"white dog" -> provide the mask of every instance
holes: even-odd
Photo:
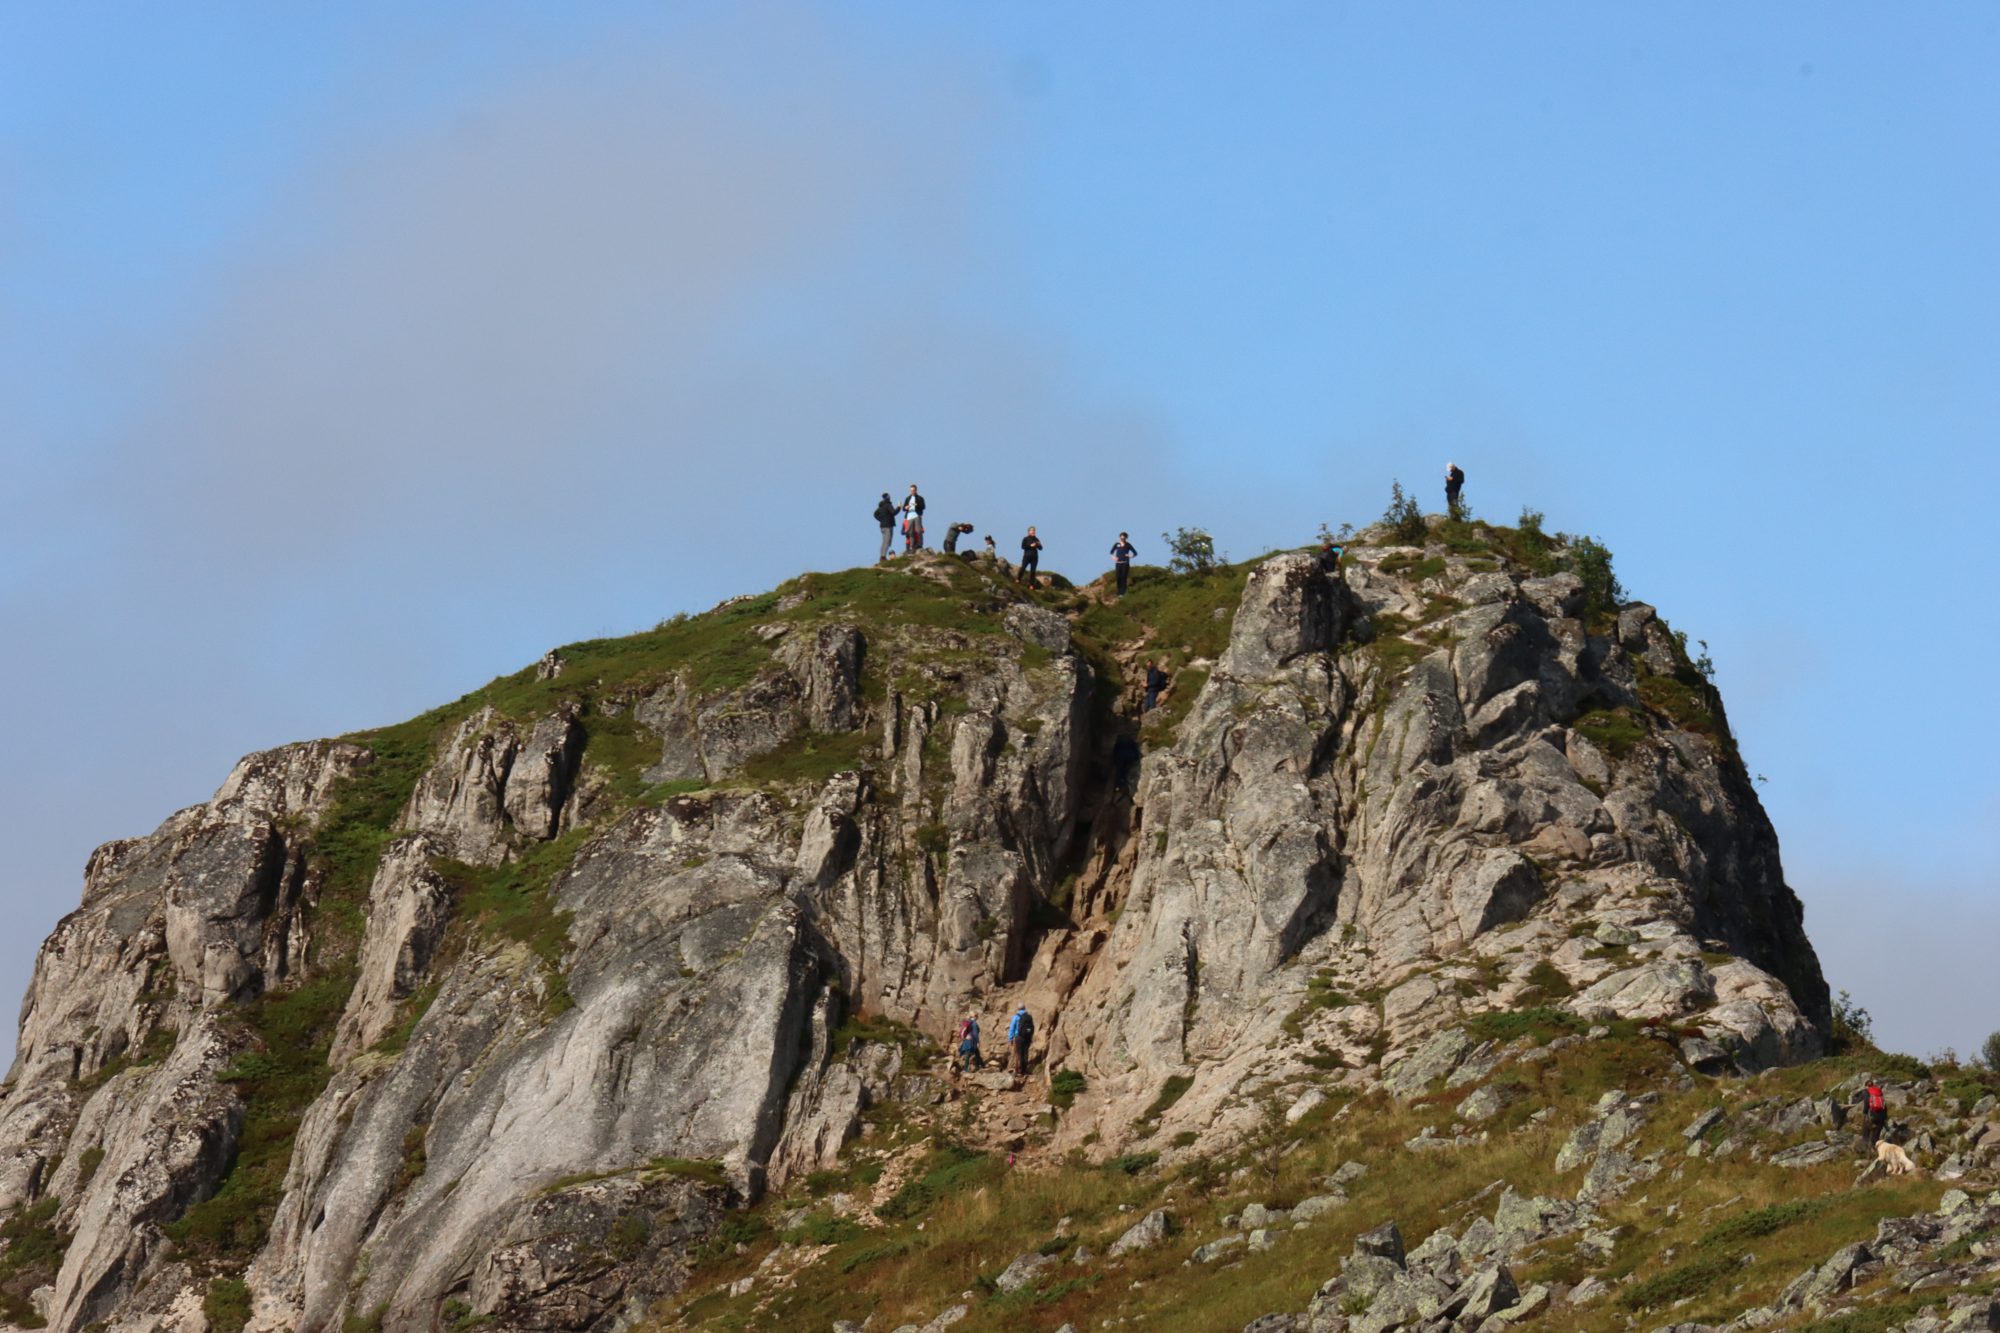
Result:
[[[1876,1154],[1878,1162],[1884,1164],[1891,1175],[1905,1175],[1917,1173],[1918,1168],[1902,1147],[1883,1139],[1877,1145]]]

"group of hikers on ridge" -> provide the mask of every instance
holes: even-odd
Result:
[[[1010,1019],[1007,1035],[1009,1050],[1008,1071],[1017,1077],[1025,1077],[1035,1029],[1034,1020],[1025,1004],[1020,1004]],[[958,1041],[953,1066],[954,1073],[983,1069],[985,1063],[980,1050],[981,1031],[977,1011],[969,1011],[958,1027]]]
[[[900,530],[904,543],[903,554],[910,555],[925,548],[925,500],[916,483],[911,483],[901,504],[893,501],[889,492],[883,492],[873,512],[881,534],[877,564],[887,563],[893,556],[893,543]],[[1012,576],[1030,587],[1038,587],[1037,576],[1043,544],[1032,524],[1020,542],[1021,558]],[[1121,532],[1108,552],[1113,560],[1116,596],[1123,597],[1128,592],[1132,562],[1138,553],[1127,532]],[[1448,512],[1455,517],[1461,514],[1461,495],[1466,473],[1453,461],[1445,471],[1445,493]],[[946,555],[958,555],[958,540],[976,530],[971,523],[955,521],[947,525],[942,550]],[[1320,553],[1321,568],[1330,574],[1337,574],[1342,549],[1326,537]],[[985,535],[980,558],[1003,569],[992,534]]]
[[[877,564],[887,563],[896,553],[891,549],[898,534],[904,539],[903,554],[910,555],[925,548],[924,514],[927,502],[914,482],[899,505],[884,491],[873,513],[881,534]],[[1032,588],[1040,586],[1037,579],[1042,542],[1034,525],[1029,525],[1020,543],[1021,557],[1010,576]],[[1132,562],[1138,553],[1127,532],[1120,532],[1109,553],[1113,559],[1117,595],[1123,597],[1128,589]],[[958,539],[975,531],[974,524],[956,521],[947,525],[942,550],[946,555],[958,555]],[[992,534],[985,535],[979,558],[1004,569]]]

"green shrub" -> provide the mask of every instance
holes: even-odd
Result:
[[[1428,537],[1428,528],[1420,506],[1414,497],[1405,493],[1398,480],[1392,481],[1392,496],[1382,520],[1389,529],[1391,537],[1400,544],[1420,546]]]
[[[1205,574],[1217,566],[1218,561],[1212,537],[1204,529],[1181,527],[1171,534],[1162,532],[1161,539],[1171,553],[1169,569],[1176,574]]]
[[[1614,572],[1612,551],[1597,539],[1585,536],[1569,538],[1567,564],[1582,582],[1585,601],[1585,614],[1587,619],[1600,622],[1614,612],[1626,595]]]
[[[1054,1074],[1050,1082],[1050,1099],[1053,1104],[1065,1109],[1073,1105],[1076,1096],[1086,1090],[1087,1084],[1085,1077],[1081,1072],[1070,1069],[1063,1069]]]

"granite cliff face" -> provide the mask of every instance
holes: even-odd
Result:
[[[0,1209],[11,1210],[4,1314],[61,1329],[254,1329],[623,1328],[642,1320],[737,1205],[834,1161],[871,1102],[941,1095],[913,1053],[972,1005],[991,1015],[1024,1001],[1041,1015],[1049,1065],[1086,1074],[1094,1094],[1049,1146],[1116,1150],[1171,1082],[1163,1123],[1227,1139],[1248,1096],[1333,1065],[1345,1081],[1417,1090],[1486,1056],[1455,1024],[1467,1014],[1542,1005],[1663,1025],[1698,1069],[1753,1069],[1817,1055],[1829,1022],[1826,987],[1714,694],[1649,607],[1590,608],[1575,576],[1533,577],[1502,555],[1362,544],[1337,579],[1300,554],[1174,585],[1196,627],[1108,633],[1095,595],[1024,596],[988,569],[939,557],[802,580],[631,639],[581,644],[403,727],[249,756],[209,802],[91,857],[81,907],[42,945],[0,1114]],[[1112,791],[1106,758],[1114,731],[1136,727],[1120,683],[1154,641],[1175,650],[1180,697],[1144,721],[1136,797]]]

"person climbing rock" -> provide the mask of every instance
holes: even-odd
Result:
[[[968,523],[956,522],[948,525],[942,550],[949,555],[957,554],[957,543],[961,535],[966,535],[974,532],[974,525]]]
[[[1021,543],[1022,556],[1018,578],[1032,588],[1037,587],[1036,575],[1038,568],[1038,561],[1043,545],[1036,533],[1036,528],[1030,525]]]
[[[1119,794],[1128,796],[1132,795],[1132,782],[1141,758],[1141,750],[1136,740],[1131,734],[1121,732],[1113,744],[1111,755],[1115,791]]]
[[[959,1029],[959,1038],[955,1068],[967,1072],[982,1067],[983,1063],[980,1054],[980,1027],[976,1013],[968,1013],[961,1023]]]
[[[1334,543],[1330,537],[1322,538],[1322,545],[1317,557],[1318,569],[1328,577],[1338,577],[1341,559],[1344,553],[1344,547]]]
[[[1029,1056],[1034,1033],[1034,1020],[1023,1003],[1018,1007],[1009,1024],[1008,1038],[1012,1054],[1012,1072],[1017,1076],[1025,1077],[1028,1068]]]
[[[1448,513],[1454,518],[1460,517],[1460,495],[1465,479],[1465,473],[1454,461],[1447,465],[1445,489]]]
[[[1886,1129],[1887,1120],[1885,1092],[1873,1074],[1865,1078],[1864,1103],[1866,1122],[1866,1136],[1871,1149],[1879,1142]]]
[[[1115,562],[1116,588],[1117,595],[1121,597],[1125,595],[1128,585],[1131,561],[1136,555],[1136,548],[1130,543],[1128,534],[1121,531],[1117,541],[1109,551]]]
[[[883,492],[874,512],[874,516],[880,528],[880,550],[877,564],[884,563],[890,558],[898,510],[888,492]]]
[[[902,504],[903,530],[906,544],[905,549],[906,554],[922,549],[924,532],[923,521],[925,501],[916,484],[912,483],[908,495]]]
[[[1160,693],[1166,689],[1170,683],[1170,677],[1162,668],[1158,659],[1147,662],[1142,711],[1151,711],[1157,706]]]

